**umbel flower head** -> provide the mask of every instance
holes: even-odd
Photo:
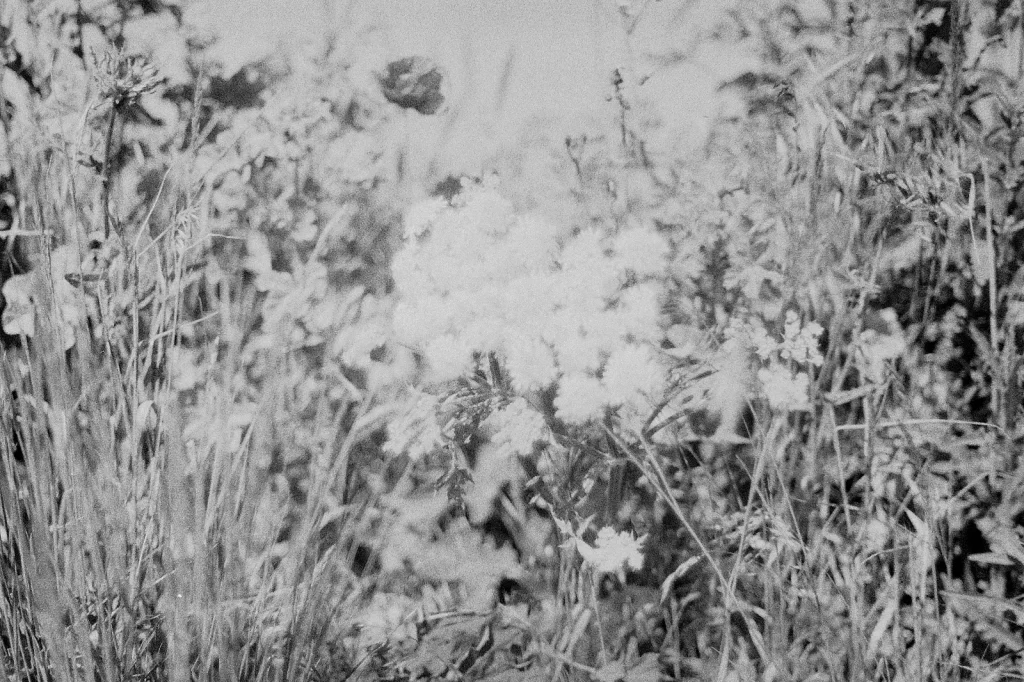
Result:
[[[804,411],[810,410],[809,391],[811,380],[811,369],[822,365],[824,360],[819,348],[823,328],[815,322],[801,323],[799,316],[795,311],[789,310],[786,315],[781,342],[774,339],[759,321],[734,322],[727,331],[728,343],[738,343],[747,344],[760,360],[763,366],[756,373],[761,394],[766,398],[770,407],[777,412]]]
[[[557,387],[555,403],[558,418],[577,425],[600,417],[610,408],[641,414],[657,404],[665,389],[668,369],[656,343],[661,339],[661,275],[666,268],[667,244],[652,226],[631,225],[612,237],[590,227],[570,236],[542,217],[518,215],[490,182],[467,186],[450,201],[431,199],[414,206],[407,214],[404,245],[393,261],[393,274],[400,298],[394,315],[397,338],[421,351],[437,382],[453,379],[472,371],[478,359],[492,353],[502,361],[515,391],[523,393]]]
[[[163,80],[155,68],[145,57],[125,55],[122,51],[108,51],[97,59],[93,54],[93,59],[96,71],[95,77],[100,87],[100,97],[118,107],[134,104],[143,95],[154,90]]]

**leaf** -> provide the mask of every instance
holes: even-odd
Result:
[[[641,657],[636,665],[628,669],[622,660],[617,660],[603,666],[592,674],[593,678],[599,682],[657,682],[660,678],[660,666],[657,653],[648,653]]]
[[[480,640],[481,632],[488,623],[488,616],[475,616],[467,618],[452,619],[437,626],[420,641],[414,653],[403,661],[403,666],[415,675],[425,671],[436,677],[440,677],[450,669],[460,657],[472,649]]]
[[[978,520],[977,525],[988,542],[991,550],[989,560],[994,563],[1003,563],[995,559],[1000,555],[1004,555],[1024,564],[1024,547],[1019,536],[1014,528],[991,517],[987,517]]]
[[[700,558],[696,556],[693,556],[679,564],[676,568],[663,582],[661,588],[661,603],[666,602],[676,580],[684,576],[695,564],[699,562]]]
[[[551,677],[542,669],[532,667],[525,670],[508,670],[482,678],[482,682],[547,682]]]
[[[976,553],[968,555],[968,559],[974,562],[984,564],[993,565],[1012,566],[1014,562],[1004,553],[998,552],[984,552],[982,553]]]
[[[642,656],[638,664],[627,671],[625,678],[625,682],[658,682],[661,677],[661,670],[657,653],[647,653]]]
[[[625,667],[622,662],[617,660],[610,663],[602,667],[593,673],[593,678],[599,682],[618,682],[625,679],[626,673]]]
[[[35,332],[35,312],[31,294],[34,276],[31,274],[14,275],[3,284],[2,293],[5,303],[2,318],[3,332],[13,336],[33,336]]]

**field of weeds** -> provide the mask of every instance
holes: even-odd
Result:
[[[984,0],[736,0],[701,5],[702,34],[756,56],[759,66],[719,85],[735,106],[712,122],[706,143],[684,154],[658,145],[661,125],[642,100],[645,79],[690,57],[631,45],[639,63],[613,69],[590,129],[564,138],[536,128],[521,143],[540,162],[465,169],[465,175],[411,174],[410,123],[451,111],[449,70],[426,55],[404,54],[379,64],[370,84],[352,77],[354,46],[330,41],[319,50],[224,71],[170,1],[10,3],[0,4],[0,292],[0,677],[41,682],[378,680],[826,682],[1024,679],[1024,484],[1021,349],[1024,345],[1024,5]],[[135,23],[157,19],[181,51],[175,70],[127,40]],[[612,30],[628,45],[650,2],[609,2]]]

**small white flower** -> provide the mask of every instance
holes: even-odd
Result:
[[[773,339],[761,325],[752,325],[749,334],[750,340],[758,356],[762,361],[770,358],[772,354],[778,350],[781,344]]]
[[[612,353],[605,368],[602,380],[606,390],[606,398],[610,405],[641,403],[643,399],[656,400],[664,390],[666,372],[651,349],[644,346],[626,345]]]
[[[660,286],[652,281],[625,289],[620,295],[618,308],[612,311],[620,328],[620,337],[625,338],[631,338],[636,341],[654,341],[660,332],[659,320],[662,310]]]
[[[902,356],[906,349],[906,343],[902,337],[892,334],[880,334],[873,330],[865,330],[860,336],[858,347],[858,365],[866,377],[875,383],[882,383],[885,377],[887,363]]]
[[[636,539],[628,532],[617,532],[611,527],[604,527],[598,532],[594,547],[577,537],[576,542],[577,548],[586,563],[592,567],[597,573],[620,573],[627,567],[637,570],[642,568],[644,558],[641,551],[642,539]]]
[[[558,375],[553,354],[548,346],[538,339],[525,336],[514,338],[506,345],[506,365],[514,388],[521,393],[546,388],[554,382]]]
[[[824,330],[821,326],[814,322],[802,327],[796,311],[789,310],[787,314],[784,329],[784,337],[781,347],[781,358],[800,364],[810,364],[818,367],[824,362],[819,349],[819,339]]]
[[[564,372],[573,373],[581,373],[589,371],[595,371],[600,367],[604,348],[603,340],[600,335],[588,334],[583,331],[578,324],[574,326],[566,319],[562,325],[556,317],[553,326],[553,332],[559,334],[551,339],[557,355],[559,368]]]
[[[443,213],[449,207],[442,197],[428,199],[417,203],[410,208],[405,217],[405,239],[417,238],[424,234]]]
[[[581,424],[593,419],[597,419],[603,416],[606,403],[603,386],[597,378],[584,373],[573,373],[562,378],[558,386],[558,395],[555,400],[556,413],[559,419],[571,423]]]
[[[457,378],[473,367],[473,349],[466,344],[461,338],[451,334],[445,334],[429,341],[424,348],[424,355],[436,381],[444,381]]]
[[[786,367],[775,364],[758,371],[758,377],[762,386],[762,390],[772,409],[779,411],[801,411],[810,409],[808,394],[809,386],[809,376],[802,372],[794,374]]]
[[[635,227],[624,230],[617,235],[614,242],[614,249],[618,262],[622,268],[641,277],[655,275],[664,270],[669,247],[665,239],[652,229],[644,227]]]
[[[884,380],[888,363],[901,357],[905,352],[907,346],[895,312],[891,309],[885,309],[879,313],[880,323],[877,329],[868,329],[862,332],[857,344],[858,352],[856,357],[860,371],[868,378],[875,383],[880,383]]]

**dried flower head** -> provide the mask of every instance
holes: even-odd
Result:
[[[431,115],[437,112],[443,103],[444,97],[441,91],[442,75],[438,67],[430,60],[422,57],[414,56],[391,61],[387,66],[387,73],[379,76],[380,89],[388,101],[404,109],[412,109],[424,115]]]
[[[93,55],[96,80],[100,88],[100,97],[118,107],[133,104],[143,95],[153,91],[163,80],[153,65],[144,57],[137,55],[129,56],[120,51],[108,51],[98,58]]]

